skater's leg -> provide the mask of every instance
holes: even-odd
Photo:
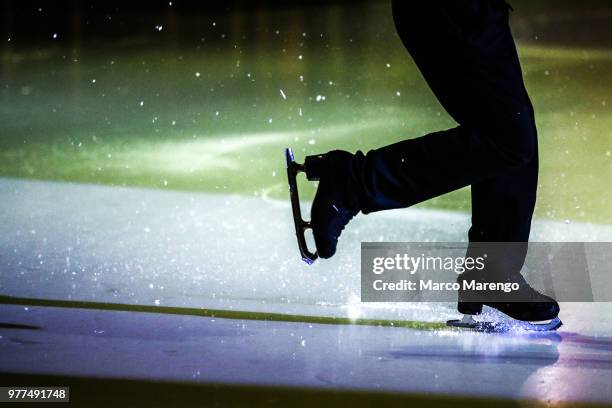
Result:
[[[313,167],[324,171],[313,171],[313,177],[321,180],[311,211],[313,232],[319,254],[327,258],[335,253],[337,240],[343,228],[356,213],[406,207],[474,183],[520,168],[532,160],[537,147],[517,54],[508,24],[508,8],[502,0],[449,0],[403,1],[393,2],[393,11],[398,33],[436,96],[459,125],[455,128],[408,140],[363,154],[348,155],[335,152],[312,160]]]
[[[472,185],[472,226],[469,232],[470,245],[467,256],[476,257],[487,255],[486,269],[481,272],[466,272],[459,277],[458,281],[467,280],[514,282],[519,284],[520,289],[509,294],[471,293],[459,291],[458,311],[467,314],[478,314],[485,304],[493,307],[518,320],[535,321],[556,319],[551,327],[557,328],[561,323],[558,319],[559,306],[555,300],[538,292],[529,285],[520,274],[527,252],[532,216],[536,200],[538,173],[538,156],[536,152],[531,162],[515,171],[489,179]],[[533,109],[530,115],[533,119]]]
[[[394,1],[394,15],[399,35],[431,88],[443,106],[460,125],[455,128],[404,141],[362,154],[357,152],[354,166],[359,188],[361,210],[367,212],[409,206],[462,187],[516,171],[532,162],[537,150],[537,143],[529,99],[524,87],[520,65],[508,23],[508,8],[505,2],[496,0],[435,0],[426,2]]]
[[[514,243],[504,248],[500,245],[497,252],[502,253],[500,262],[490,262],[492,270],[488,270],[488,275],[496,275],[500,277],[507,277],[520,272],[527,253],[532,217],[536,201],[538,178],[538,156],[537,151],[530,162],[514,171],[472,184],[471,189],[472,215],[472,225],[469,231],[469,241],[473,243],[492,242],[500,243],[505,242]],[[468,256],[476,257],[481,255],[477,247],[471,246]],[[535,130],[535,121],[532,122]],[[531,115],[533,119],[533,110]]]
[[[478,256],[483,248],[489,254],[485,273],[478,277],[467,273],[459,279],[478,279],[486,281],[502,281],[518,283],[520,289],[501,300],[487,292],[478,294],[477,302],[466,301],[466,294],[460,291],[459,311],[466,313],[478,313],[484,303],[520,320],[546,320],[556,318],[560,308],[553,299],[534,290],[519,274],[526,254],[533,210],[535,205],[538,174],[537,133],[532,105],[524,86],[519,61],[507,20],[507,11],[502,0],[434,0],[418,10],[425,14],[442,12],[450,26],[458,30],[445,31],[445,27],[439,25],[432,31],[429,25],[421,26],[411,18],[402,38],[439,100],[460,125],[459,130],[468,129],[463,150],[459,145],[456,151],[470,155],[477,151],[481,141],[489,141],[491,154],[505,170],[480,160],[481,179],[474,177],[472,181],[472,227],[470,231],[469,256]],[[440,71],[441,61],[449,55],[458,62],[459,78],[453,78]],[[446,57],[430,50],[443,45],[437,32],[441,32],[451,40],[455,38],[451,33],[460,33]],[[414,28],[423,29],[432,35],[426,40],[414,40]],[[424,137],[420,151],[426,151],[431,144]],[[445,133],[454,144],[456,129]],[[478,246],[477,242],[497,242],[494,246]],[[465,175],[459,167],[459,177]],[[454,82],[463,77],[464,82]]]
[[[359,152],[353,156],[335,153],[321,159],[316,167],[327,169],[317,176],[321,181],[312,209],[312,226],[318,250],[325,257],[333,255],[338,236],[350,218],[360,210],[365,213],[386,209],[406,207],[462,187],[516,171],[531,162],[536,154],[537,145],[530,104],[525,91],[518,58],[508,23],[508,8],[502,0],[434,0],[426,2],[394,1],[394,14],[399,34],[431,88],[444,107],[459,124],[456,128],[405,141],[363,154]]]

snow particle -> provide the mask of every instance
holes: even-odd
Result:
[[[53,33],[52,37],[53,39],[57,39],[58,38],[58,34],[57,33]]]
[[[201,73],[200,75],[200,72],[196,72],[195,75],[196,77],[200,77]]]
[[[144,107],[144,101],[140,101],[139,105],[142,107],[143,105]]]
[[[280,93],[283,99],[285,100],[287,99],[286,95],[282,89],[280,89]]]
[[[161,32],[163,30],[163,26],[161,25],[156,25],[155,28],[158,32]]]

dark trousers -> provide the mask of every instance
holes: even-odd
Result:
[[[466,186],[471,185],[472,223],[469,233],[469,242],[527,242],[536,198],[538,171],[537,135],[532,105],[524,85],[519,61],[509,25],[509,6],[502,0],[393,0],[393,14],[398,34],[427,82],[442,105],[459,125],[454,128],[407,140],[362,154],[358,152],[355,158],[354,174],[358,188],[359,205],[364,213],[387,209],[407,207]],[[524,260],[526,245],[522,251],[511,250],[515,264],[510,268],[517,272]]]
[[[459,125],[454,128],[407,140],[362,154],[357,153],[354,167],[360,205],[364,213],[410,206],[471,184],[472,222],[469,236],[470,242],[527,242],[536,198],[538,171],[537,135],[532,105],[523,82],[522,73],[513,38],[508,24],[509,6],[502,0],[428,0],[416,1],[394,0],[393,14],[398,34],[427,82],[442,105]]]

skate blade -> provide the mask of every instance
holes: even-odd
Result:
[[[551,331],[555,331],[563,325],[562,321],[557,317],[548,322],[542,323],[534,323],[514,320],[512,319],[496,321],[475,321],[471,315],[466,315],[460,320],[451,320],[447,321],[447,326],[457,328],[468,329],[479,332],[494,333],[502,333],[516,331],[534,331],[538,332]]]
[[[296,176],[297,178],[297,173],[305,171],[303,166],[295,162],[293,151],[291,148],[285,148],[285,155],[289,191],[296,234],[298,245],[302,260],[309,265],[313,264],[318,257],[317,253],[309,250],[306,242],[305,231],[312,228],[310,223],[302,219]]]

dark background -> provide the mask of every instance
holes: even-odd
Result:
[[[389,0],[238,0],[214,1],[176,0],[127,1],[113,0],[108,1],[96,0],[82,1],[72,0],[38,1],[28,0],[6,0],[0,4],[2,41],[0,47],[27,45],[46,46],[52,41],[59,43],[75,40],[82,44],[93,43],[105,43],[119,38],[155,35],[156,41],[165,37],[183,43],[200,42],[213,19],[233,21],[240,19],[240,26],[235,30],[226,29],[224,38],[247,39],[255,32],[264,32],[270,28],[266,23],[266,13],[270,11],[287,11],[287,23],[295,22],[307,27],[318,24],[313,9],[337,7],[344,17],[339,24],[344,26],[349,19],[352,27],[356,21],[369,21],[362,3],[377,3],[387,7]],[[612,20],[609,0],[508,0],[515,10],[513,18],[513,29],[518,40],[532,39],[532,34],[541,31],[541,27],[547,27],[546,36],[540,36],[539,41],[551,41],[582,46],[587,45],[608,45],[612,43],[612,24],[600,24]],[[208,35],[205,40],[212,41],[221,37]],[[555,30],[550,30],[551,21],[554,21]],[[576,19],[568,19],[567,15],[575,15]],[[157,31],[156,27],[161,25],[164,29]]]
[[[81,41],[114,38],[135,35],[145,35],[155,30],[157,25],[163,25],[166,31],[193,31],[193,27],[178,28],[178,20],[184,17],[222,17],[238,13],[248,13],[252,15],[262,10],[277,9],[295,10],[340,4],[350,11],[350,5],[366,2],[362,0],[238,0],[216,1],[179,0],[123,1],[116,0],[106,1],[78,1],[74,0],[34,1],[9,0],[2,2],[2,32],[6,38],[10,38],[12,42],[27,42],[31,43],[53,39],[53,34],[58,33],[56,40],[69,39],[78,36]]]

